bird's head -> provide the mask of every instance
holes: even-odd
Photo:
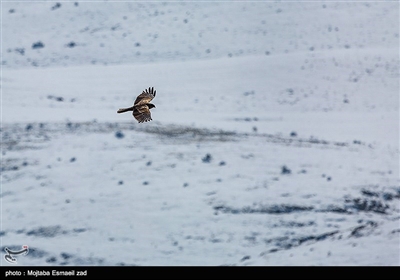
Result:
[[[149,109],[155,108],[156,106],[154,104],[148,103],[147,105]]]

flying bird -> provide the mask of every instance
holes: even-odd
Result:
[[[128,108],[123,108],[118,110],[117,113],[122,113],[130,111],[133,111],[133,115],[136,120],[140,123],[146,122],[152,120],[150,110],[151,109],[157,107],[153,104],[149,103],[155,96],[156,92],[153,87],[149,87],[149,88],[144,90],[136,99],[133,106]]]

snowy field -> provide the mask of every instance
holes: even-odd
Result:
[[[12,1],[1,3],[2,51],[1,66],[1,265],[11,265],[4,260],[4,247],[18,250],[23,245],[29,245],[29,254],[17,257],[19,265],[166,265],[235,265],[272,266],[400,265],[399,94],[399,3],[386,1],[366,2],[305,1],[301,2],[149,2]],[[137,95],[150,86],[157,90],[151,123],[138,124],[130,113],[116,114],[119,108],[131,106]]]

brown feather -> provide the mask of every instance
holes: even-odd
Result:
[[[135,105],[133,111],[133,115],[135,118],[139,123],[146,122],[152,120],[150,111],[147,105]]]
[[[145,89],[136,99],[134,103],[134,105],[141,105],[149,103],[155,96],[156,94],[156,92],[153,87],[149,88],[150,89]]]

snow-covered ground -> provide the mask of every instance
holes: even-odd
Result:
[[[4,260],[4,248],[20,249],[22,245],[29,245],[29,255],[17,257],[19,265],[394,265],[400,265],[399,94],[399,3],[393,2],[211,2],[89,2],[22,1],[1,3],[2,36],[1,109],[1,265],[11,265]],[[129,113],[117,115],[118,108],[130,106],[141,90],[153,85],[157,91],[150,123],[138,124]]]

